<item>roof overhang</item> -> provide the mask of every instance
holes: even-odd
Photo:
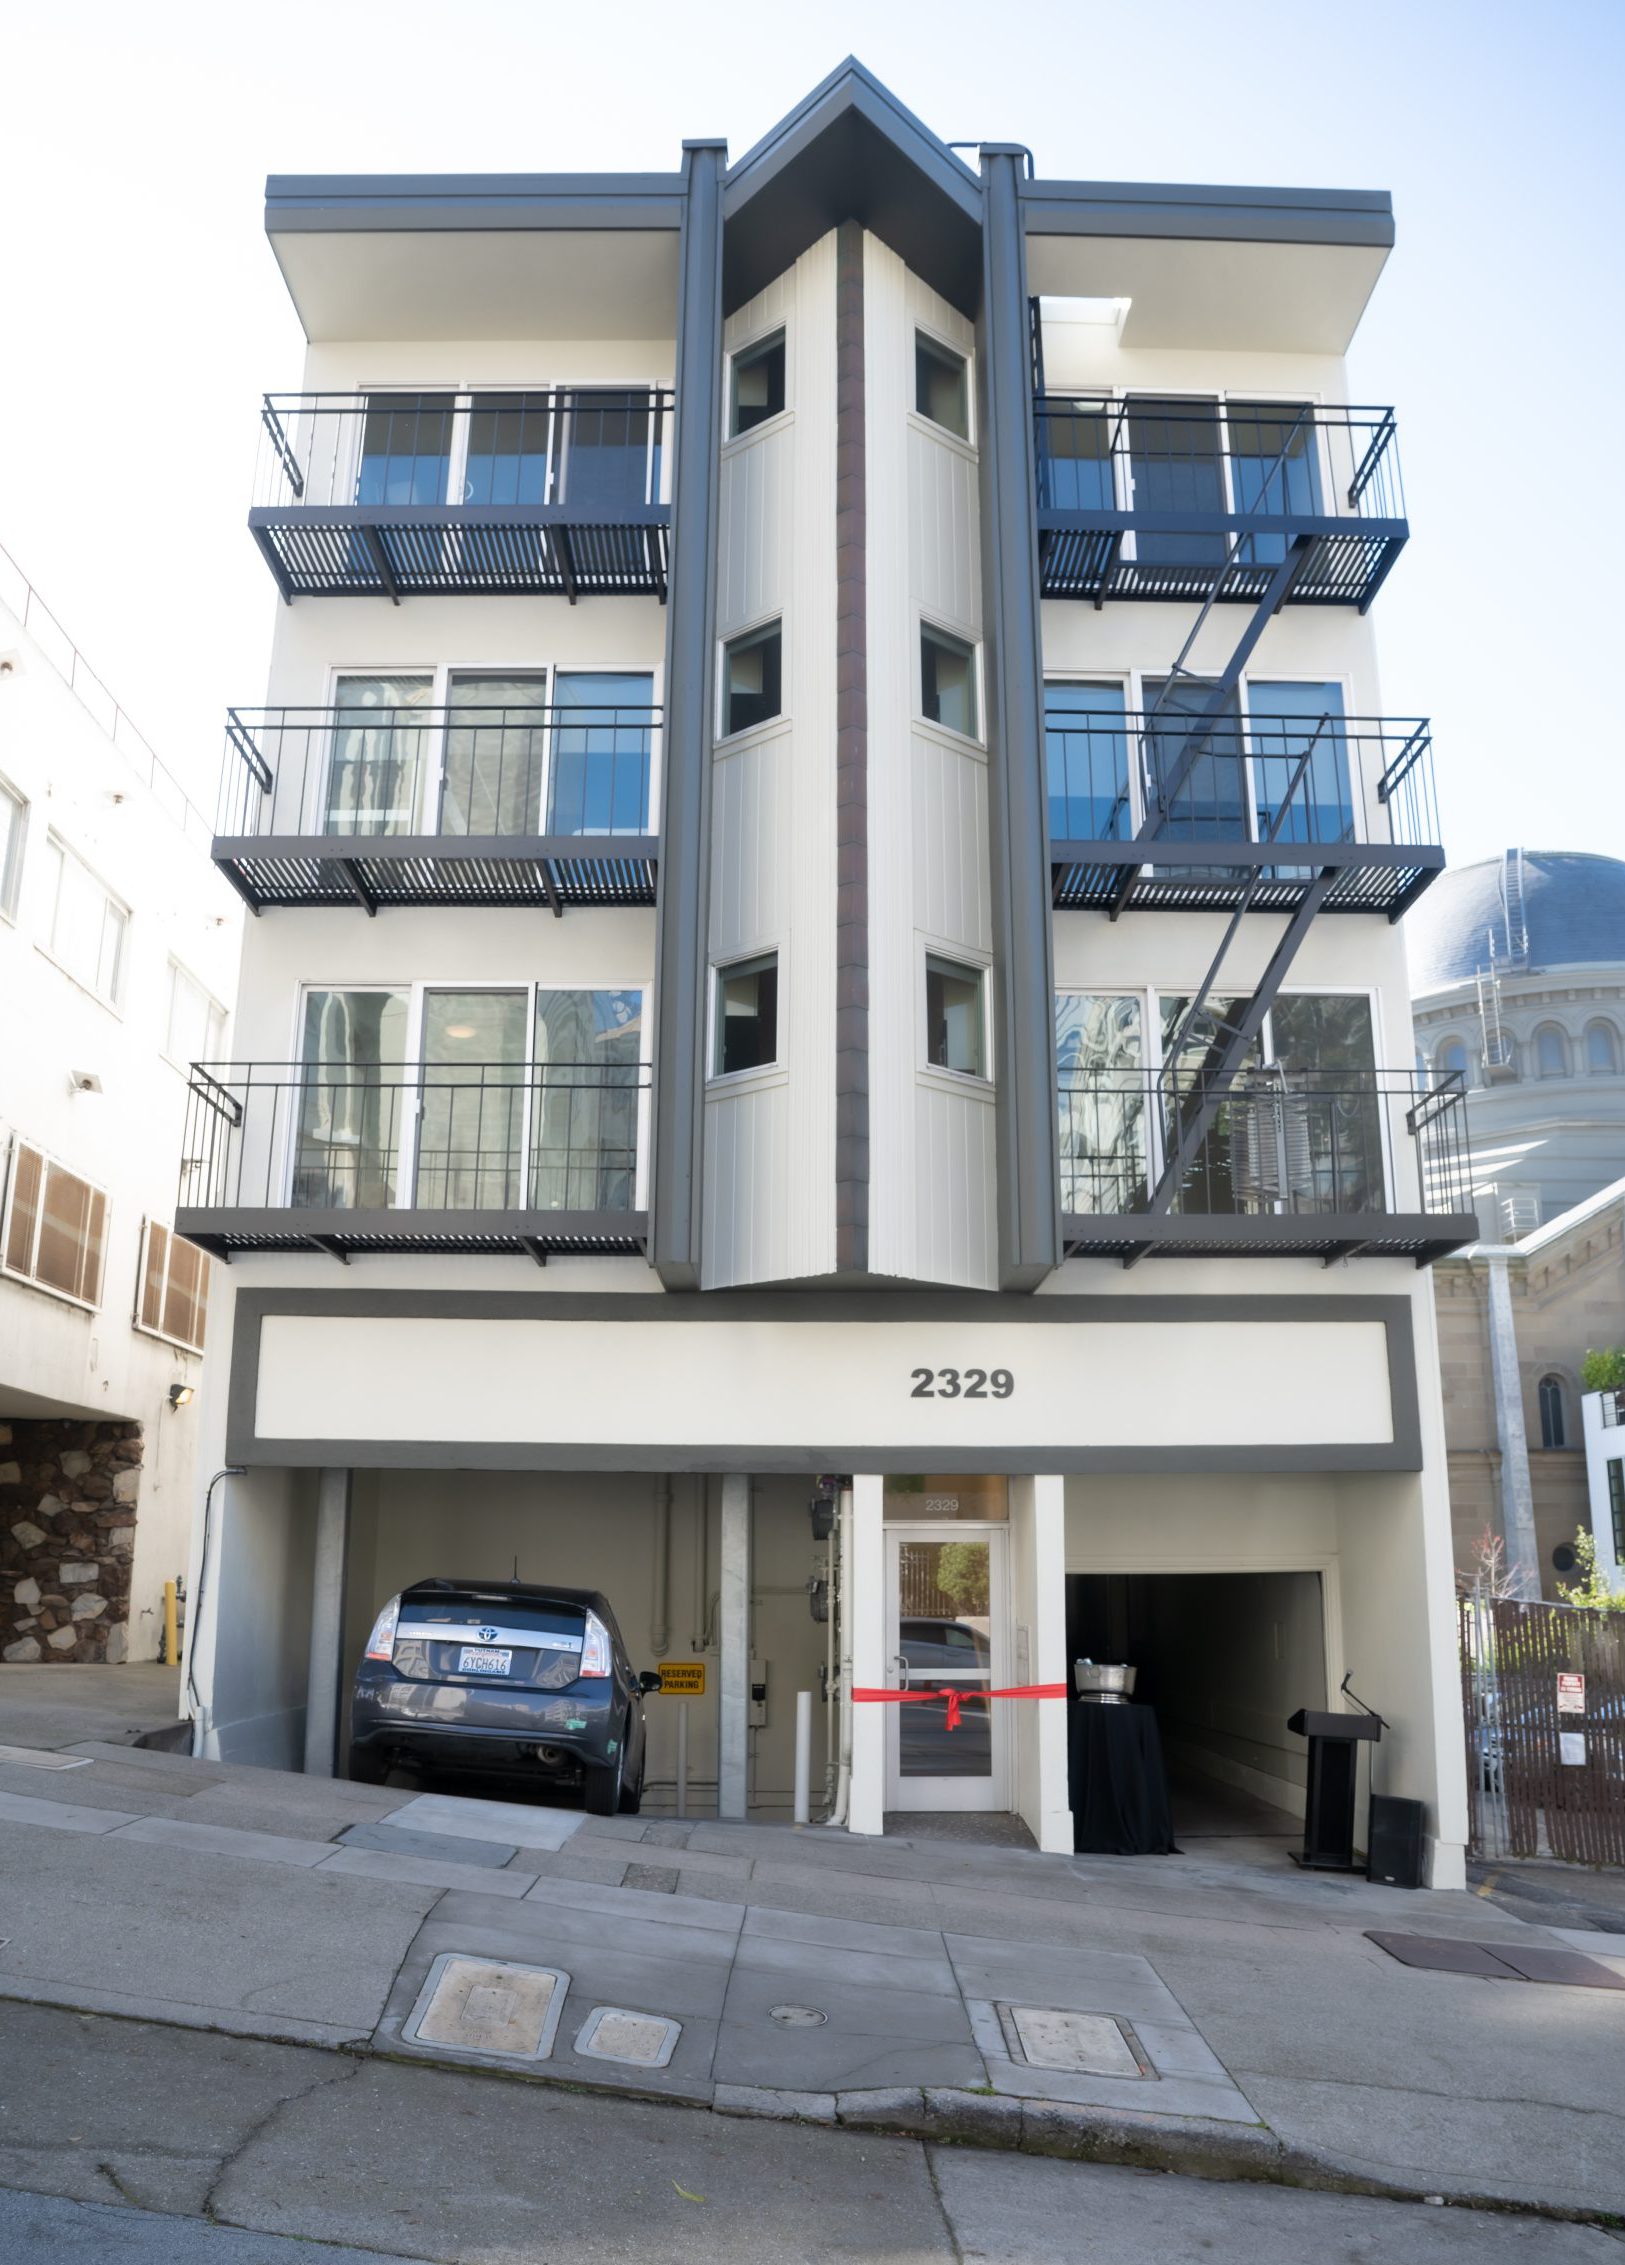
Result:
[[[1129,300],[1119,337],[1125,346],[1342,354],[1346,351],[1395,239],[1391,200],[1385,192],[1040,181],[1027,183],[1023,194],[1030,290],[1041,296]]]
[[[684,201],[681,175],[553,176],[272,176],[267,185],[266,230],[308,339],[334,339],[662,338],[675,332],[679,232]]]

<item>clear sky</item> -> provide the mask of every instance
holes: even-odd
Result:
[[[1396,404],[1413,538],[1377,605],[1387,712],[1434,717],[1447,848],[1456,862],[1523,844],[1625,853],[1621,702],[1575,701],[1587,667],[1605,684],[1625,626],[1625,453],[1599,416],[1625,369],[1625,0],[1381,0],[1313,10],[1298,0],[943,0],[805,9],[624,0],[567,8],[520,0],[290,0],[254,8],[222,0],[10,0],[0,111],[0,536],[158,749],[212,812],[224,708],[260,702],[275,592],[245,530],[259,394],[299,384],[301,337],[261,230],[267,171],[677,169],[683,137],[724,133],[737,156],[850,51],[945,138],[1026,141],[1043,175],[1390,189],[1399,239],[1351,357],[1351,399]]]

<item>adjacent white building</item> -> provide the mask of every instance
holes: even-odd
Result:
[[[1383,714],[1372,628],[1407,533],[1392,411],[1348,405],[1344,354],[1394,238],[1385,196],[1038,179],[1016,144],[958,156],[850,63],[742,159],[694,141],[669,175],[272,179],[266,227],[310,343],[301,393],[267,399],[252,529],[282,601],[266,704],[233,711],[215,859],[249,903],[234,1059],[194,1075],[179,1226],[216,1264],[196,1564],[208,1569],[192,1672],[204,1751],[331,1769],[344,1747],[333,1704],[381,1603],[413,1578],[536,1576],[605,1590],[639,1661],[704,1667],[689,1746],[694,1798],[736,1817],[789,1801],[795,1693],[812,1690],[836,1816],[869,1834],[911,1809],[1013,1811],[1045,1848],[1071,1846],[1063,1702],[994,1697],[962,1721],[856,1694],[956,1680],[968,1694],[1063,1684],[1074,1654],[1133,1659],[1181,1770],[1301,1812],[1305,1757],[1285,1718],[1353,1686],[1388,1718],[1381,1789],[1425,1803],[1431,1879],[1459,1884],[1466,1822],[1430,1261],[1472,1237],[1458,1096],[1416,1077],[1401,916],[1441,868],[1425,722]],[[650,1798],[671,1792],[675,1702],[651,1698]]]
[[[0,553],[0,1287],[0,1654],[6,1661],[155,1659],[160,1649],[164,1582],[185,1576],[212,1263],[175,1232],[176,1173],[191,1060],[226,1052],[243,908],[210,861],[210,827],[113,701],[5,553]]]

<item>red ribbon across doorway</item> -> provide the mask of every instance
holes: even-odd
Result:
[[[967,1698],[1027,1699],[1067,1698],[1068,1686],[1063,1682],[1038,1685],[987,1689],[979,1686],[959,1687],[924,1687],[905,1690],[888,1688],[853,1688],[851,1698],[858,1703],[913,1703],[946,1700],[945,1728],[952,1732],[960,1726],[963,1700]]]

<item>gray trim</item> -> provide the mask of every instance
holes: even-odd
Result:
[[[305,233],[582,230],[679,231],[687,188],[682,173],[531,175],[270,175],[265,186],[265,227],[268,235]]]
[[[835,1159],[837,1266],[843,1271],[863,1272],[869,1263],[869,1013],[867,563],[864,236],[859,224],[847,220],[838,229],[836,255],[836,621],[837,643],[836,786],[837,816]]]
[[[725,144],[688,145],[686,214],[680,250],[670,596],[667,611],[665,731],[661,836],[664,847],[657,935],[652,1216],[654,1262],[668,1288],[691,1288],[699,1282],[702,1246],[703,1060],[708,939],[712,664],[723,385],[722,298],[722,185]]]
[[[1061,1256],[1049,852],[1043,767],[1044,718],[1028,297],[1019,201],[1021,159],[1013,152],[984,150],[983,304],[979,330],[979,459],[991,891],[993,917],[1000,1283],[1005,1288],[1032,1287],[1058,1264]]]
[[[725,196],[727,227],[725,295],[728,312],[745,303],[824,235],[847,219],[856,219],[894,249],[910,268],[968,316],[974,315],[978,292],[980,197],[970,170],[861,65],[849,57],[730,169]]]
[[[1030,1326],[1258,1321],[1383,1323],[1394,1435],[1389,1443],[1196,1448],[1146,1447],[932,1450],[933,1469],[997,1473],[1063,1472],[1199,1474],[1228,1471],[1417,1471],[1423,1462],[1411,1301],[1397,1296],[1027,1296],[964,1292],[731,1292],[659,1295],[469,1292],[244,1290],[236,1300],[228,1386],[226,1454],[231,1462],[255,1466],[690,1472],[816,1473],[824,1470],[906,1472],[920,1468],[921,1450],[817,1441],[775,1448],[611,1443],[442,1443],[419,1441],[257,1439],[255,1425],[261,1324],[270,1315],[453,1319],[497,1318],[685,1324],[747,1320],[801,1322],[986,1320]]]
[[[1060,235],[1290,243],[1388,249],[1396,238],[1389,192],[1145,183],[1124,183],[1035,180],[1022,186],[1023,220],[1027,236]]]

